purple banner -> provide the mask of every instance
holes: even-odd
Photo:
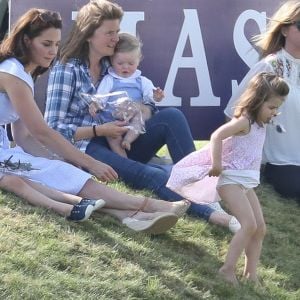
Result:
[[[216,129],[224,120],[223,110],[233,91],[251,66],[258,60],[257,52],[251,47],[250,38],[264,30],[266,23],[266,18],[271,16],[279,4],[280,0],[254,0],[250,1],[236,0],[176,0],[116,0],[124,9],[125,13],[121,26],[122,31],[130,32],[139,36],[143,43],[143,52],[144,58],[140,67],[144,75],[152,79],[153,83],[165,90],[166,98],[161,102],[160,106],[175,106],[182,110],[186,116],[191,127],[195,139],[208,139],[212,131]],[[66,37],[78,9],[89,1],[85,0],[11,0],[11,6],[10,11],[11,23],[24,12],[31,7],[47,8],[61,12],[64,24],[63,37]],[[44,106],[46,85],[46,75],[37,81],[36,98],[42,110]]]

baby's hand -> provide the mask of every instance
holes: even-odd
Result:
[[[94,117],[95,117],[97,113],[98,113],[100,108],[98,104],[96,102],[92,102],[89,106],[89,112],[93,118]]]
[[[153,97],[156,102],[159,102],[165,97],[164,92],[160,87],[155,88],[157,89],[153,89]]]

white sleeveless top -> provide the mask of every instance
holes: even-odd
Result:
[[[31,89],[34,94],[34,85],[32,77],[27,73],[26,73],[22,64],[18,60],[14,58],[10,58],[0,63],[0,72],[9,74],[15,76],[25,82]],[[19,117],[17,113],[13,107],[6,93],[0,91],[0,125],[3,125],[7,124],[12,123],[19,119]],[[0,148],[8,149],[9,143],[6,133],[5,129],[1,126],[0,129]]]
[[[276,131],[275,126],[269,125],[267,127],[266,140],[265,140],[263,156],[263,162],[268,162],[275,165],[293,165],[300,166],[300,140],[299,135],[300,117],[300,103],[299,99],[300,91],[300,60],[293,57],[284,49],[282,49],[275,54],[271,54],[266,57],[253,66],[244,78],[234,94],[233,94],[224,111],[227,116],[232,118],[235,105],[238,100],[253,76],[263,71],[274,73],[283,78],[289,85],[290,91],[283,104],[280,107],[278,111],[282,113],[276,117],[276,122],[280,123],[285,129],[287,133],[279,133]]]
[[[36,157],[24,152],[22,148],[17,146],[13,148],[9,148],[9,142],[4,128],[0,126],[0,161],[2,162],[11,158],[11,162],[19,162],[30,163],[32,166],[33,170],[29,171],[11,170],[3,169],[0,173],[0,178],[6,173],[25,177],[30,180],[38,182],[54,189],[73,194],[77,194],[81,191],[87,180],[91,179],[91,175],[77,168],[72,165],[59,160],[51,160],[40,157]],[[17,60],[13,58],[10,58],[0,63],[0,72],[7,73],[19,78],[29,86],[34,94],[34,84],[31,76],[25,72],[23,65]],[[17,121],[19,117],[5,92],[0,92],[0,125],[4,125],[10,123]]]
[[[9,74],[21,79],[23,81],[30,87],[34,94],[34,85],[32,77],[27,73],[26,73],[22,64],[18,60],[14,58],[10,58],[0,63],[0,72]],[[0,91],[0,125],[11,123],[16,121],[19,117],[12,105],[6,93]]]

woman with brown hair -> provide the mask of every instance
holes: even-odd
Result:
[[[123,14],[122,8],[114,2],[103,0],[91,0],[79,10],[71,31],[66,41],[63,45],[59,56],[59,60],[51,70],[49,77],[45,118],[49,126],[59,132],[83,152],[98,160],[110,165],[117,173],[120,179],[129,186],[138,190],[149,190],[162,199],[170,201],[182,200],[181,196],[167,188],[166,184],[170,174],[168,169],[160,166],[148,163],[162,146],[166,145],[174,163],[195,150],[193,140],[187,120],[181,111],[175,108],[165,108],[159,111],[150,103],[141,105],[144,109],[150,112],[151,118],[145,122],[146,133],[139,136],[131,145],[130,150],[126,150],[127,158],[112,151],[107,142],[107,138],[117,138],[123,136],[127,131],[126,122],[116,121],[101,124],[89,114],[89,108],[81,98],[80,94],[95,94],[99,85],[110,66],[110,58],[114,53],[115,47],[119,39],[120,24]],[[209,206],[192,203],[188,213],[219,225],[228,226],[234,231],[238,229],[239,225],[234,218],[223,211],[219,212]]]
[[[31,185],[30,187],[46,194],[42,186],[52,189],[90,199],[97,199],[101,198],[106,202],[103,211],[116,217],[129,227],[135,230],[156,233],[164,232],[174,225],[178,219],[178,215],[182,215],[188,207],[185,201],[171,203],[154,199],[129,195],[117,191],[92,179],[90,174],[76,167],[57,158],[60,158],[88,171],[102,181],[110,181],[117,178],[116,172],[109,166],[94,159],[78,150],[58,133],[47,126],[34,100],[34,79],[49,68],[56,56],[61,38],[61,19],[58,13],[46,10],[33,8],[28,11],[17,21],[8,37],[0,45],[0,99],[1,103],[0,118],[0,125],[11,123],[13,136],[18,147],[8,149],[6,132],[1,126],[0,160],[5,167],[3,171],[7,170],[8,163],[19,166],[30,166],[25,170],[9,170],[10,174],[14,174],[32,182],[37,182],[39,186]],[[31,200],[30,194],[26,194],[26,199],[33,204],[49,208],[61,213],[62,208],[68,215],[72,214],[72,206],[64,208],[60,202],[45,198]],[[94,208],[94,204],[86,200],[78,206],[79,214],[85,218]],[[3,173],[0,182],[3,188],[17,192],[13,185],[4,184],[7,175]]]

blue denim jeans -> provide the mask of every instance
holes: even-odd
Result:
[[[105,137],[101,137],[93,138],[88,145],[86,153],[98,160],[111,166],[118,174],[120,179],[126,184],[134,189],[140,190],[145,189],[150,190],[161,199],[169,201],[177,201],[183,198],[166,187],[170,172],[170,168],[152,164],[147,164],[162,146],[167,145],[171,157],[174,163],[176,163],[185,156],[195,150],[193,140],[188,123],[182,112],[175,108],[165,108],[152,116],[145,124],[146,129],[146,133],[139,136],[137,140],[131,145],[131,150],[127,153],[128,158],[122,157],[110,150]],[[208,220],[210,215],[214,210],[205,205],[193,204],[188,213]]]

